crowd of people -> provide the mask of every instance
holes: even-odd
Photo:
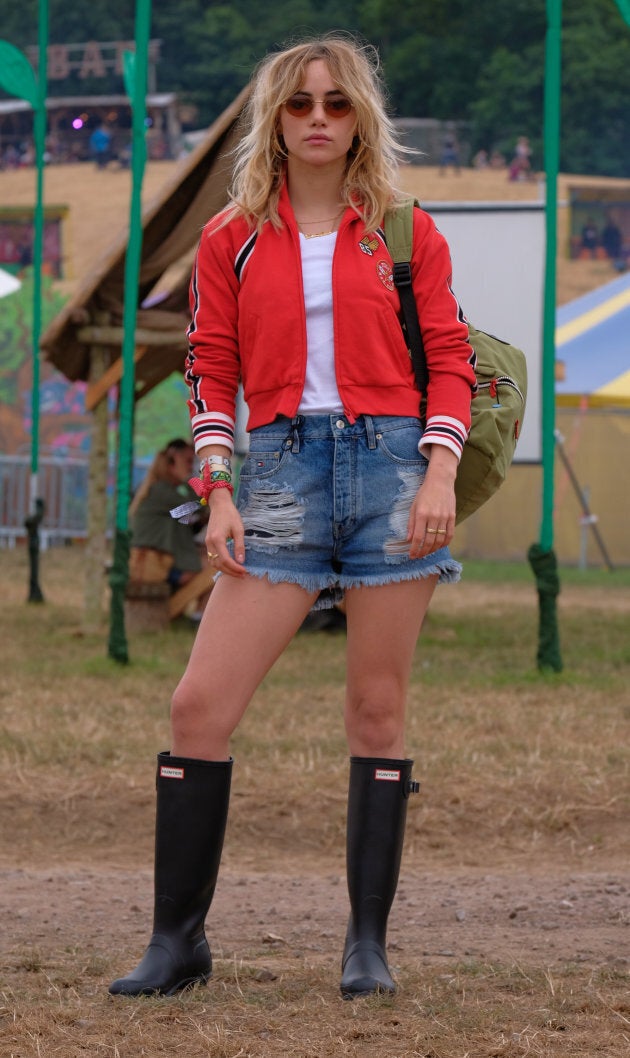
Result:
[[[46,135],[43,161],[45,165],[75,164],[85,162],[93,162],[99,170],[106,168],[111,164],[114,168],[129,169],[131,159],[131,130],[114,130],[103,121],[88,136],[72,133],[65,136],[53,132]],[[36,163],[35,146],[31,138],[9,142],[0,147],[0,171],[14,170],[33,167]],[[169,157],[168,145],[165,137],[156,129],[146,137],[149,156],[152,160],[162,160]]]
[[[612,211],[607,211],[604,222],[600,228],[593,216],[588,216],[581,229],[579,240],[579,256],[583,258],[599,259],[604,258],[610,260],[618,270],[624,270],[627,264],[627,253],[624,249],[624,239],[622,230]]]

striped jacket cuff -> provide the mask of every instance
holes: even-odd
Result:
[[[203,448],[209,445],[222,445],[234,452],[234,441],[235,423],[234,419],[226,414],[218,412],[204,412],[194,416],[191,421],[193,441],[197,453]]]
[[[430,445],[439,444],[446,446],[460,459],[463,451],[463,447],[467,439],[468,431],[462,422],[449,416],[432,416],[428,420],[421,440],[418,447],[420,452],[426,456],[430,455],[427,450]]]

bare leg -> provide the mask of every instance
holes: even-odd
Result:
[[[347,876],[351,910],[342,963],[341,995],[346,999],[377,993],[392,993],[397,989],[387,964],[386,945],[387,921],[397,886],[403,846],[408,797],[414,788],[411,778],[413,761],[404,757],[404,733],[406,697],[414,647],[438,577],[423,580],[348,591],[346,605],[348,631],[348,681],[346,705],[346,729],[351,753],[347,829]]]
[[[363,757],[404,758],[404,731],[407,689],[416,642],[437,581],[436,576],[423,580],[352,589],[346,593],[346,608],[348,632],[347,685],[345,723],[350,755]]]
[[[267,580],[249,576],[239,580],[224,574],[216,583],[204,612],[186,670],[173,696],[171,717],[172,731],[172,753],[177,756],[215,761],[229,758],[229,739],[240,721],[256,688],[290,641],[304,619],[317,595],[290,583],[272,584]]]

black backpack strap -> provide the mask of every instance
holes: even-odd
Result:
[[[410,260],[413,232],[413,211],[416,200],[410,199],[385,215],[385,235],[388,248],[394,262],[393,279],[399,294],[404,324],[403,329],[411,355],[417,387],[425,395],[429,379],[416,303],[412,285],[412,276]]]

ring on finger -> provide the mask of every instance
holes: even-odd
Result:
[[[207,557],[211,560],[218,558],[218,553],[211,553],[207,550]]]

